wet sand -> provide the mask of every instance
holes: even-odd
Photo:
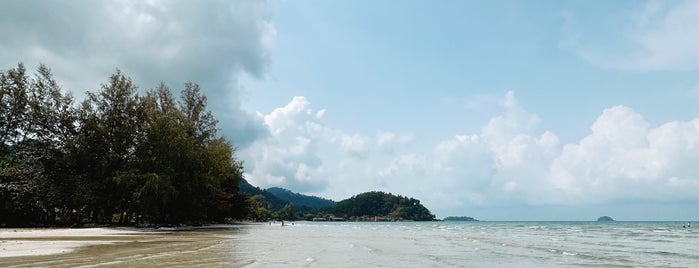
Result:
[[[240,231],[240,226],[231,225],[183,229],[94,228],[76,229],[0,229],[0,267],[155,267],[225,267],[246,265],[235,256],[237,244],[235,234]]]

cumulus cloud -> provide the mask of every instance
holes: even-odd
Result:
[[[523,109],[516,100],[514,92],[509,92],[497,102],[504,108],[504,113],[491,119],[482,129],[480,133],[456,135],[454,138],[442,141],[435,145],[434,150],[426,155],[422,164],[428,179],[420,189],[427,202],[438,208],[445,209],[456,206],[476,205],[515,200],[519,202],[536,202],[536,197],[552,188],[539,184],[545,179],[550,162],[557,153],[558,138],[550,132],[544,132],[536,137],[536,131],[539,121],[538,116]],[[382,176],[395,178],[408,176],[397,171],[410,170],[412,166],[390,167]]]
[[[604,111],[591,128],[592,133],[576,144],[565,145],[561,154],[552,163],[549,178],[556,187],[567,194],[570,199],[562,201],[576,203],[605,202],[621,200],[678,200],[699,198],[695,190],[699,188],[699,173],[688,163],[695,163],[699,158],[699,119],[686,122],[671,122],[652,129],[641,115],[627,107],[617,106]]]
[[[241,152],[247,164],[246,178],[252,182],[263,187],[276,186],[282,186],[304,192],[318,192],[326,187],[329,177],[333,176],[335,170],[327,171],[327,166],[339,166],[342,158],[363,158],[368,150],[368,137],[357,134],[349,134],[326,126],[322,121],[324,109],[315,112],[306,98],[302,96],[296,96],[287,105],[275,109],[268,114],[257,113],[262,118],[271,135],[266,138],[258,140],[249,148]],[[332,159],[333,163],[324,163],[327,159]]]
[[[692,166],[699,160],[699,119],[683,122],[671,122],[654,127],[629,107],[617,106],[604,110],[590,128],[590,134],[573,143],[561,145],[558,138],[553,132],[539,130],[539,117],[523,108],[517,101],[514,92],[508,92],[498,102],[503,110],[502,114],[494,117],[477,133],[456,135],[452,138],[437,142],[427,152],[407,146],[417,141],[412,135],[381,131],[374,136],[349,133],[325,124],[305,97],[295,97],[290,103],[265,115],[261,114],[273,135],[244,150],[248,171],[245,176],[260,186],[283,186],[298,191],[318,194],[336,199],[346,198],[363,191],[380,190],[418,197],[438,214],[448,211],[467,211],[475,207],[513,205],[572,205],[579,206],[632,201],[661,201],[699,200],[699,171]],[[357,157],[350,147],[361,151],[362,157]]]
[[[634,12],[621,13],[613,23],[616,27],[609,28],[608,25],[596,27],[592,26],[593,30],[586,30],[597,17],[580,19],[572,13],[564,13],[563,38],[561,43],[563,47],[570,49],[583,58],[595,64],[608,68],[613,68],[635,70],[696,70],[699,66],[699,19],[696,15],[699,11],[699,1],[685,1],[683,2],[649,2]],[[605,40],[605,44],[595,44],[595,39]],[[669,4],[674,6],[664,6]]]
[[[388,153],[393,154],[401,151],[400,146],[412,142],[413,134],[397,134],[381,130],[376,136],[369,136],[356,133],[350,133],[326,125],[323,121],[324,109],[316,111],[304,96],[296,96],[287,104],[274,110],[268,114],[258,113],[258,117],[262,119],[270,135],[253,143],[250,147],[240,151],[246,165],[246,178],[254,184],[263,187],[280,186],[307,193],[320,193],[333,198],[343,198],[353,194],[371,189],[386,187],[387,183],[376,176],[379,169],[390,160],[382,156]]]
[[[270,134],[268,137],[256,141],[248,148],[240,152],[245,161],[247,171],[244,176],[255,185],[264,187],[275,186],[284,186],[299,191],[313,191],[324,187],[327,183],[324,177],[321,159],[318,154],[319,140],[326,135],[326,129],[318,117],[314,115],[309,103],[304,97],[296,96],[287,105],[278,108],[266,115],[259,113],[257,117],[261,117]]]
[[[53,69],[57,79],[80,99],[86,90],[95,91],[117,67],[134,79],[136,83],[144,88],[155,87],[161,80],[177,91],[185,81],[198,82],[208,96],[211,105],[227,135],[238,145],[245,145],[265,133],[261,122],[240,109],[240,91],[238,80],[241,75],[263,76],[269,61],[269,50],[275,39],[276,31],[263,1],[158,1],[79,1],[9,1],[0,3],[0,30],[3,34],[3,40],[0,44],[0,68],[9,68],[22,61],[29,67],[44,63]]]

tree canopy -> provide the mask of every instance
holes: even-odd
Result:
[[[391,194],[378,191],[373,191],[356,195],[348,199],[343,200],[327,210],[329,213],[352,220],[401,220],[430,221],[435,219],[434,215],[416,199]]]
[[[48,67],[41,65],[34,76],[28,75],[23,65],[19,64],[16,68],[0,72],[0,225],[15,225],[103,223],[188,223],[225,220],[244,216],[246,199],[238,193],[239,181],[242,177],[242,163],[236,159],[234,147],[217,133],[217,121],[206,107],[207,100],[196,83],[185,82],[178,101],[164,83],[140,96],[134,82],[118,70],[95,92],[87,92],[87,98],[79,105],[75,105],[71,96],[63,93]]]
[[[265,190],[271,193],[275,196],[282,199],[292,203],[298,206],[303,206],[317,209],[329,207],[334,205],[336,203],[334,201],[319,197],[315,196],[310,196],[292,192],[292,191],[282,188],[276,187],[272,187]]]

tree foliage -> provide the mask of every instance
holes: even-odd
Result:
[[[436,218],[427,208],[420,204],[419,200],[415,199],[378,191],[373,191],[360,194],[339,202],[334,206],[327,210],[329,213],[349,219],[360,220],[373,220],[377,219],[386,220],[401,220],[430,221]]]
[[[273,187],[265,190],[271,193],[275,196],[283,200],[293,203],[298,206],[303,206],[316,209],[324,208],[329,207],[334,205],[336,203],[334,201],[319,197],[315,196],[310,196],[292,192],[286,189],[277,187]]]
[[[47,66],[41,65],[33,78],[27,75],[24,65],[20,64],[15,68],[0,73],[0,224],[11,225],[102,223],[188,223],[224,220],[241,217],[245,211],[247,200],[237,192],[242,174],[242,163],[235,158],[235,151],[230,142],[217,135],[217,122],[206,106],[208,102],[196,83],[186,82],[179,101],[173,96],[172,91],[163,84],[139,97],[137,85],[118,70],[98,92],[87,92],[87,98],[78,106],[74,105],[72,97],[63,93]]]

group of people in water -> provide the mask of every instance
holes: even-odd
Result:
[[[281,220],[281,226],[288,226],[288,224],[285,224],[284,220]],[[274,223],[272,222],[276,223],[276,221],[269,221],[269,223],[270,226]],[[292,227],[294,224],[294,222],[291,222]]]
[[[688,224],[683,224],[683,228],[691,228],[691,223],[686,223]]]

